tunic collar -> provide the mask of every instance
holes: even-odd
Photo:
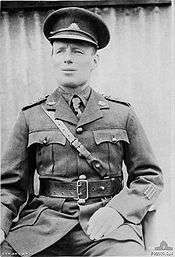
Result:
[[[63,88],[59,87],[57,90],[64,98],[69,105],[70,106],[71,101],[74,95],[78,96],[82,101],[85,107],[90,96],[91,90],[90,86],[88,86],[82,89],[83,90],[79,89],[78,90],[76,89],[70,91],[65,90],[67,89],[64,90]]]
[[[96,92],[91,88],[89,87],[85,94],[86,96],[86,93],[88,97],[88,91],[89,93],[89,99],[85,108],[79,120],[73,112],[69,105],[67,103],[61,92],[60,92],[58,87],[49,97],[48,95],[48,97],[45,104],[45,108],[49,111],[55,111],[55,118],[58,119],[77,125],[77,127],[82,126],[89,123],[99,119],[103,117],[103,113],[102,110],[104,109],[108,109],[110,108],[107,100],[100,94]]]

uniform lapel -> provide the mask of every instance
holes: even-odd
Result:
[[[71,109],[67,102],[65,100],[62,95],[61,95],[56,105],[55,118],[56,119],[58,119],[69,122],[76,125],[78,121],[78,119]]]
[[[47,99],[45,108],[49,111],[55,111],[55,118],[58,119],[71,123],[78,126],[79,127],[89,123],[97,120],[103,117],[102,109],[109,109],[109,105],[107,100],[100,94],[99,94],[93,90],[92,91],[86,107],[84,111],[81,115],[79,122],[78,119],[69,106],[61,94],[58,90],[55,90]]]
[[[46,109],[51,111],[55,111],[55,119],[59,119],[65,121],[66,121],[75,125],[77,124],[78,120],[78,119],[69,106],[59,91],[58,93],[56,89],[48,98],[46,102]]]
[[[92,91],[90,97],[87,103],[87,105],[84,111],[81,115],[80,119],[78,122],[77,127],[82,126],[89,123],[99,119],[103,117],[103,113],[102,113],[101,109],[109,109],[109,106],[107,102],[102,95],[101,95],[97,93],[93,90]]]

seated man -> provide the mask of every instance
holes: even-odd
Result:
[[[98,57],[97,50],[105,47],[108,43],[110,38],[108,29],[99,16],[81,8],[64,8],[51,13],[44,22],[44,34],[52,45],[52,58],[58,86],[52,94],[30,105],[26,106],[21,110],[2,161],[1,196],[2,205],[1,210],[1,250],[3,256],[77,256],[81,255],[92,256],[100,256],[145,255],[141,222],[145,215],[160,193],[163,184],[161,170],[157,163],[142,127],[130,104],[121,100],[101,95],[92,89],[90,81],[91,74],[98,64]],[[34,194],[33,181],[35,169],[37,171],[40,181],[39,195]],[[122,168],[123,160],[126,166],[128,175],[127,185],[123,187],[123,175]],[[18,215],[18,219],[14,218]]]

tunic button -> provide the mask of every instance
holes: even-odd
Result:
[[[115,137],[113,137],[112,140],[113,143],[117,143],[117,138]]]
[[[76,129],[76,132],[80,134],[81,133],[83,132],[83,128],[81,127],[80,127]]]
[[[86,175],[83,174],[79,176],[80,181],[81,180],[85,180],[86,179]]]
[[[100,163],[99,163],[95,164],[96,169],[97,168],[100,168],[101,164],[100,166]]]
[[[44,137],[43,144],[47,144],[48,141],[46,137],[45,139]]]
[[[81,205],[82,203],[82,205],[85,204],[85,200],[84,199],[80,199],[76,202]]]

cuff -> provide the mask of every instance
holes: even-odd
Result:
[[[134,194],[130,194],[130,190],[128,188],[124,188],[120,193],[116,195],[108,202],[106,206],[114,209],[123,217],[125,221],[128,221],[135,224],[140,224],[143,218],[149,209],[151,205],[152,204],[150,200],[146,199],[144,195]]]

